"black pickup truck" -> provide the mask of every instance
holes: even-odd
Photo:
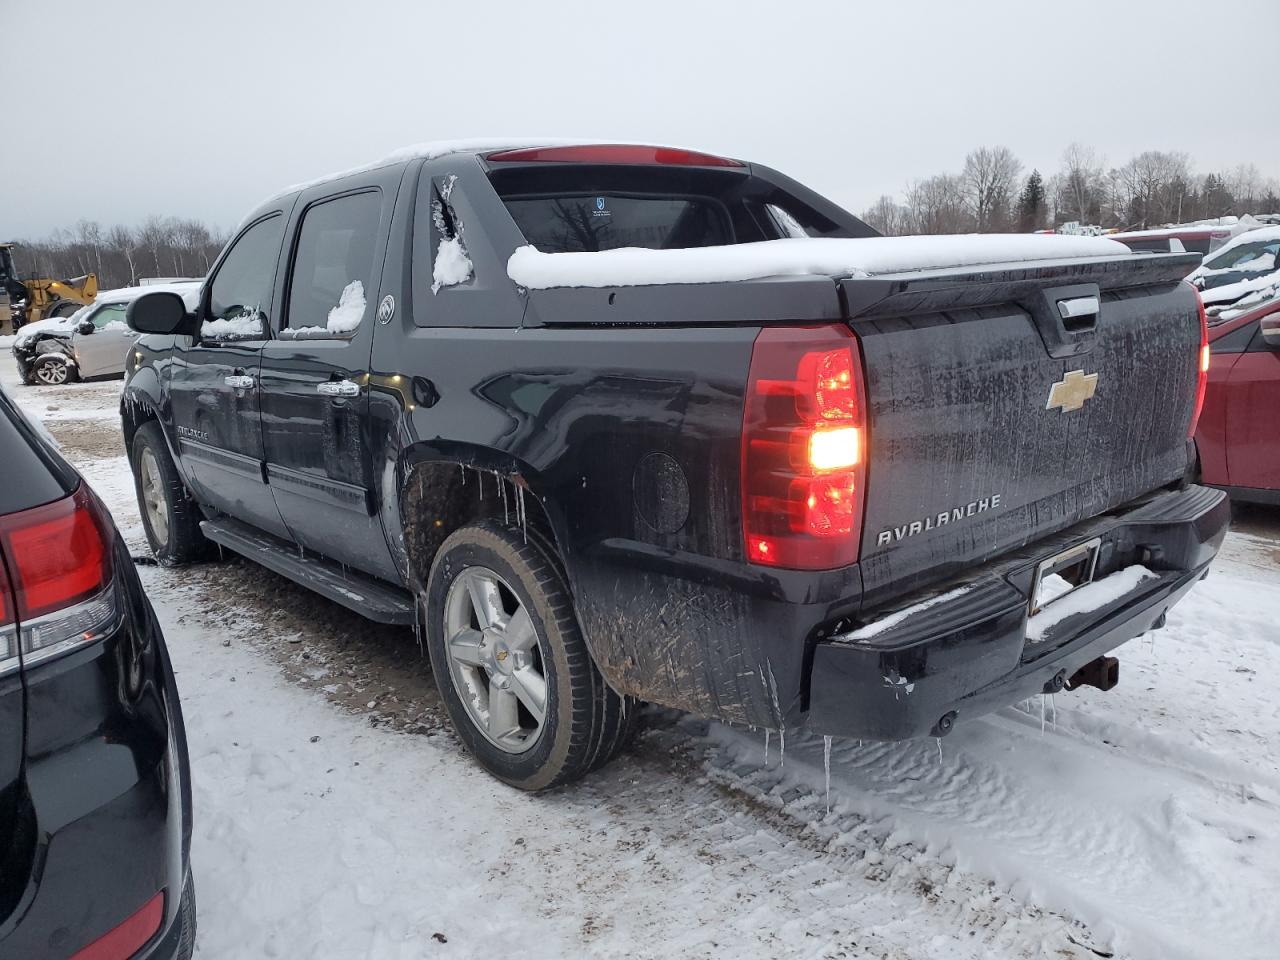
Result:
[[[1040,692],[1116,682],[1112,649],[1154,627],[1205,572],[1223,539],[1230,507],[1222,493],[1190,483],[1191,434],[1205,384],[1205,326],[1185,255],[1138,256],[1096,237],[887,238],[793,180],[761,166],[682,150],[615,145],[427,146],[361,170],[291,189],[258,207],[211,269],[194,313],[173,293],[145,294],[128,308],[129,324],[143,333],[131,357],[120,413],[148,534],[162,562],[194,561],[216,542],[378,621],[422,625],[438,687],[462,739],[493,775],[527,790],[577,779],[616,755],[634,728],[640,702],[653,702],[754,727],[801,725],[825,735],[891,740],[945,734],[958,722]]]

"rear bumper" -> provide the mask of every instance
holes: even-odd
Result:
[[[1159,624],[1167,611],[1203,576],[1222,543],[1230,517],[1229,499],[1220,490],[1194,486],[1155,498],[1130,511],[1089,522],[986,567],[964,581],[897,603],[899,611],[931,596],[947,597],[862,640],[825,640],[815,645],[809,671],[807,727],[820,734],[867,739],[898,740],[945,732],[953,722],[975,717],[1058,685],[1085,664]],[[1101,540],[1096,579],[1140,563],[1156,575],[1109,602],[1061,621],[1038,642],[1027,640],[1028,602],[1035,565],[1065,548],[1097,536]]]

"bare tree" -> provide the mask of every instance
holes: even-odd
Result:
[[[963,180],[959,177],[944,174],[912,182],[907,192],[905,208],[906,229],[915,234],[945,234],[969,232],[974,229],[975,221],[967,205]]]
[[[1179,220],[1188,182],[1190,177],[1188,156],[1184,153],[1157,151],[1144,151],[1114,172],[1120,189],[1123,206],[1119,211],[1129,226],[1143,229],[1155,224]]]
[[[1103,175],[1104,164],[1092,148],[1079,143],[1071,143],[1062,154],[1062,170],[1055,176],[1053,193],[1056,217],[1060,222],[1072,221],[1090,223],[1100,219],[1102,196],[1104,192]]]
[[[124,259],[128,273],[127,285],[135,285],[138,278],[136,256],[138,242],[133,231],[122,225],[113,226],[107,236],[107,244]]]
[[[961,177],[965,196],[979,232],[1007,229],[1010,222],[1010,206],[1022,165],[1007,147],[979,147],[967,155]]]
[[[881,195],[874,205],[862,212],[861,219],[884,236],[900,235],[907,232],[907,210],[890,195]]]

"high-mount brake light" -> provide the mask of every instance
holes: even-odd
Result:
[[[507,150],[488,154],[484,158],[490,162],[550,162],[608,164],[624,164],[727,167],[744,167],[740,161],[689,150],[665,147],[618,144],[596,144],[591,145],[555,146]]]
[[[832,569],[857,560],[866,472],[864,453],[866,438],[865,406],[858,341],[846,326],[762,329],[753,346],[742,432],[742,510],[747,559],[754,563],[794,569]]]
[[[1193,286],[1198,307],[1200,326],[1200,343],[1197,358],[1198,364],[1196,397],[1188,434],[1188,438],[1194,438],[1205,399],[1211,355],[1207,335],[1207,315],[1200,291]]]
[[[0,550],[9,583],[0,604],[0,674],[16,670],[20,651],[23,665],[28,666],[100,639],[116,621],[109,538],[101,507],[83,483],[71,496],[0,518]]]

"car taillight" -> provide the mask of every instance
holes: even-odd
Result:
[[[857,560],[865,482],[866,419],[860,352],[856,338],[845,326],[765,328],[757,337],[752,350],[742,433],[742,515],[747,559],[753,563],[795,569],[832,569]]]
[[[1193,287],[1198,307],[1200,327],[1200,344],[1197,357],[1198,369],[1198,376],[1196,397],[1188,434],[1188,438],[1194,438],[1204,403],[1210,362],[1210,351],[1207,335],[1207,318],[1205,308],[1199,290]]]
[[[161,892],[152,897],[141,909],[110,931],[72,956],[70,960],[127,960],[132,957],[153,938],[160,929],[164,915],[165,895]]]
[[[11,586],[0,619],[9,642],[3,644],[0,672],[16,668],[20,646],[22,663],[28,666],[101,638],[116,621],[116,608],[111,582],[110,540],[100,506],[83,483],[70,497],[0,518],[0,545]]]
[[[17,665],[17,646],[16,607],[8,574],[2,555],[0,555],[0,676],[9,671],[10,663]]]

